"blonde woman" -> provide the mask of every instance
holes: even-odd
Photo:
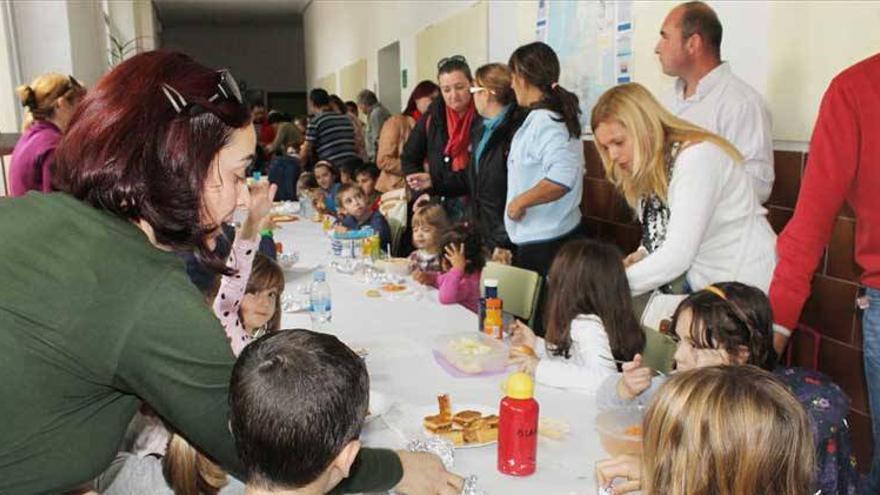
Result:
[[[28,85],[19,86],[16,90],[25,112],[23,134],[16,145],[12,156],[10,170],[10,195],[20,196],[31,190],[46,192],[51,190],[51,172],[54,160],[54,152],[79,102],[85,94],[85,88],[72,76],[66,76],[55,73],[48,73],[38,77]]]
[[[700,289],[715,282],[737,281],[758,287],[766,293],[775,265],[775,235],[766,219],[766,211],[760,204],[748,175],[741,164],[742,156],[730,143],[718,136],[674,116],[663,108],[647,89],[635,82],[615,87],[603,94],[593,109],[591,123],[597,148],[607,175],[637,214],[644,228],[640,249],[626,258],[627,272],[632,292],[637,295],[659,289],[663,292],[674,291],[670,284],[685,275],[684,292]]]
[[[640,489],[644,495],[809,495],[813,493],[814,447],[809,416],[782,382],[769,373],[754,366],[721,366],[678,373],[661,388],[643,420],[643,457],[623,456],[597,463],[597,477],[601,486],[608,487],[616,477],[627,479],[613,487],[613,494],[631,493]]]

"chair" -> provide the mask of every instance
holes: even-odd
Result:
[[[822,338],[822,333],[804,324],[800,323],[797,326],[797,333],[807,335],[812,339],[812,349],[810,349],[810,361],[809,366],[802,366],[808,369],[814,370],[818,370],[819,364],[820,349]],[[791,339],[784,353],[785,363],[786,367],[792,367],[794,360],[794,339]]]
[[[674,357],[677,347],[676,342],[670,337],[648,327],[641,326],[646,338],[644,350],[642,354],[643,358],[643,364],[648,367],[666,374],[672,371],[674,363]]]
[[[391,233],[391,252],[396,253],[400,244],[402,236],[406,230],[407,222],[407,200],[391,196],[392,192],[383,195],[379,210],[385,217],[389,225]],[[381,246],[383,250],[387,246]]]
[[[487,262],[481,274],[481,294],[484,286],[484,280],[489,278],[498,280],[498,287],[499,297],[504,301],[504,311],[511,314],[533,326],[533,320],[541,286],[541,278],[539,274],[532,271],[495,262]]]

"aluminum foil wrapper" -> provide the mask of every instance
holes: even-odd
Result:
[[[417,439],[410,441],[407,445],[407,450],[414,452],[425,452],[437,455],[441,460],[445,468],[451,471],[454,465],[454,445],[451,441],[437,437],[422,439]],[[486,495],[486,493],[478,488],[476,475],[469,475],[464,480],[461,495]]]
[[[452,470],[454,463],[454,446],[451,441],[437,437],[431,437],[433,438],[417,439],[410,441],[407,445],[407,450],[414,452],[425,452],[434,454],[438,456],[447,470]]]

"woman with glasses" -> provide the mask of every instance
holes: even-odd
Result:
[[[72,76],[66,76],[55,73],[48,73],[38,77],[28,85],[19,86],[16,91],[25,110],[23,134],[16,145],[12,156],[9,175],[9,188],[11,196],[20,196],[31,190],[46,192],[52,191],[51,177],[54,166],[54,152],[78,104],[86,93],[85,88]]]
[[[0,203],[0,349],[0,419],[0,493],[59,493],[91,480],[110,463],[136,410],[144,403],[223,468],[242,479],[243,474],[228,428],[228,383],[235,360],[219,322],[188,277],[176,252],[193,252],[218,272],[229,272],[213,251],[222,223],[229,221],[237,207],[271,199],[270,188],[258,184],[251,199],[244,173],[253,160],[256,138],[247,106],[228,71],[215,72],[176,52],[156,51],[133,56],[105,75],[84,99],[56,153],[59,193],[27,196]],[[364,448],[342,490],[360,492],[395,490],[404,493],[457,493],[461,479],[445,471],[437,457]]]
[[[858,493],[859,474],[856,468],[848,427],[845,420],[849,410],[850,400],[842,390],[826,376],[808,369],[780,367],[772,345],[773,317],[768,298],[760,289],[736,282],[714,284],[690,295],[679,305],[673,317],[672,328],[679,347],[675,353],[676,369],[681,372],[721,365],[734,366],[752,365],[771,372],[784,384],[811,417],[812,435],[815,440],[816,480],[823,493],[850,494]],[[634,404],[645,405],[656,400],[655,394],[666,379],[642,364],[641,356],[637,355],[634,361],[622,365],[623,373],[604,381],[597,393],[597,404],[602,408]]]
[[[547,44],[536,42],[519,47],[511,56],[508,64],[512,73],[512,85],[519,105],[531,111],[513,138],[507,163],[508,171],[505,226],[510,239],[518,247],[514,265],[537,272],[545,278],[555,254],[564,243],[581,235],[581,215],[580,206],[583,187],[584,155],[579,117],[580,111],[577,96],[559,85],[560,65],[555,52]],[[538,301],[535,330],[538,335],[543,336],[543,303]],[[540,298],[545,298],[543,289]]]
[[[511,72],[505,64],[492,63],[480,67],[475,74],[475,84],[471,89],[476,109],[481,118],[472,133],[473,152],[472,163],[468,169],[467,182],[471,198],[469,206],[469,218],[477,227],[495,260],[510,263],[515,248],[508,235],[504,224],[508,175],[507,161],[513,137],[528,114],[528,110],[518,106],[511,82]]]
[[[473,81],[471,71],[464,57],[458,55],[442,59],[438,64],[438,81],[442,98],[435,101],[416,125],[405,144],[401,158],[403,172],[410,188],[417,193],[429,193],[446,198],[453,198],[467,194],[467,189],[464,181],[465,171],[470,161],[472,145],[471,132],[478,123],[470,89]],[[464,215],[463,202],[457,199],[448,199],[443,203],[452,219],[461,219]]]

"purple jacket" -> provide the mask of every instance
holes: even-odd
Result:
[[[16,145],[12,155],[9,175],[10,183],[10,195],[15,196],[21,196],[32,190],[47,192],[51,191],[51,170],[54,159],[54,153],[62,135],[60,129],[52,123],[47,121],[35,121],[24,133]]]

